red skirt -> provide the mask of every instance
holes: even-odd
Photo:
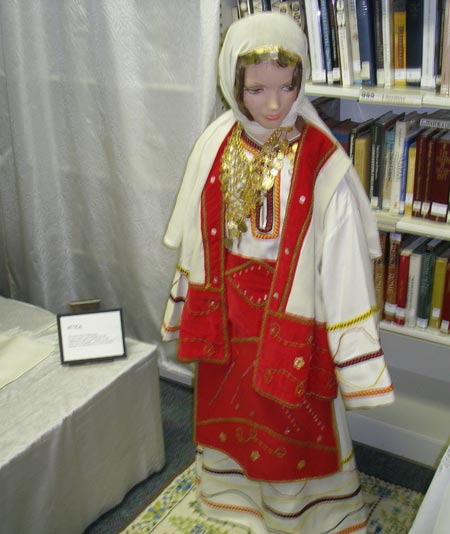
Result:
[[[225,364],[199,362],[196,384],[195,443],[223,451],[237,462],[249,478],[270,481],[289,481],[328,475],[339,470],[334,415],[329,403],[307,395],[301,406],[293,408],[264,397],[253,389],[254,369],[258,351],[263,315],[273,276],[275,262],[246,258],[227,253],[225,275],[228,322],[230,337],[231,359]]]

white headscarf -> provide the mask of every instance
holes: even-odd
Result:
[[[212,164],[222,141],[236,120],[242,123],[245,130],[251,135],[271,132],[254,121],[250,121],[240,110],[234,96],[235,73],[238,56],[262,47],[276,46],[298,55],[302,59],[303,73],[299,94],[282,126],[293,126],[298,114],[317,127],[330,134],[329,130],[305,95],[305,83],[309,76],[309,67],[307,41],[305,34],[290,15],[272,12],[262,12],[238,20],[231,25],[225,38],[219,58],[219,76],[223,94],[231,108],[208,127],[199,138],[190,156],[181,188],[164,239],[166,246],[177,247],[182,243],[185,250],[181,263],[188,269],[190,262],[187,257],[194,247],[195,237],[201,234],[197,227],[199,219],[198,214],[201,193]],[[339,150],[341,160],[345,160],[346,180],[358,204],[372,258],[380,255],[379,237],[375,219],[371,211],[368,199],[355,170],[344,150]],[[343,176],[336,170],[330,178],[330,184]]]
[[[240,111],[234,95],[236,68],[238,57],[259,48],[275,46],[282,48],[299,56],[302,62],[303,72],[299,93],[289,113],[283,121],[282,126],[293,126],[299,114],[303,116],[322,129],[328,130],[314,108],[305,95],[305,83],[309,76],[308,43],[305,34],[293,18],[284,14],[272,12],[263,12],[237,20],[231,25],[226,35],[219,58],[219,79],[222,92],[233,112],[236,119],[241,122],[245,130],[251,135],[270,133],[272,131],[264,128],[256,122],[250,120]]]

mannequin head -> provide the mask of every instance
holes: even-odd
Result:
[[[280,58],[257,60],[252,63],[246,62],[242,56],[237,60],[234,94],[239,110],[251,121],[255,121],[264,128],[271,129],[279,127],[291,109],[298,96],[302,77],[302,65],[299,59],[293,64]]]
[[[293,126],[305,101],[304,92],[305,81],[309,75],[308,70],[307,40],[305,35],[298,24],[288,15],[272,12],[262,12],[236,21],[230,27],[225,38],[219,58],[219,76],[223,95],[232,109],[237,120],[241,122],[246,131],[255,136],[267,133],[279,126],[271,123],[264,126],[253,120],[253,116],[244,104],[244,90],[250,65],[255,70],[259,64],[269,62],[277,65],[280,73],[289,67],[291,74],[290,84],[295,88],[293,101],[289,112],[282,121],[281,126]]]

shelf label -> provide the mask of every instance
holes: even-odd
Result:
[[[423,96],[420,94],[386,92],[384,92],[372,87],[361,87],[358,101],[363,103],[382,104],[390,104],[398,106],[407,105],[421,106],[423,101]]]

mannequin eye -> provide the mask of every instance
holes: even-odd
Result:
[[[249,88],[244,88],[244,91],[249,94],[251,95],[255,95],[260,93],[264,90],[260,87],[251,87]]]
[[[292,92],[294,89],[295,88],[293,84],[290,84],[282,86],[282,90],[288,92]]]

